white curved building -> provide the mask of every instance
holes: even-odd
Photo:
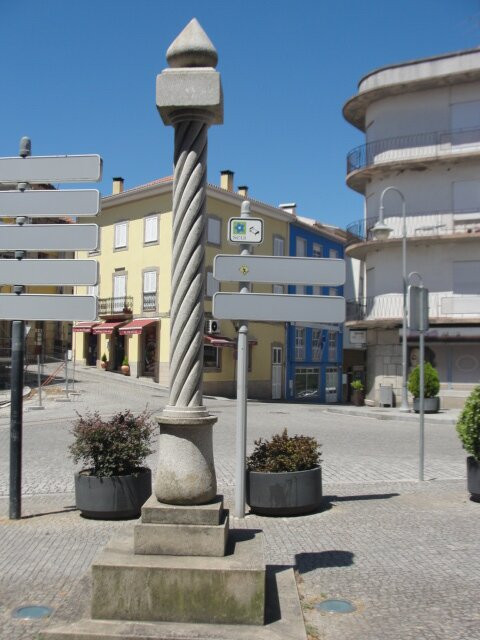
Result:
[[[343,111],[346,120],[365,133],[366,143],[349,152],[347,160],[347,185],[365,196],[364,218],[348,226],[347,256],[362,260],[357,298],[347,304],[347,328],[366,331],[366,350],[367,394],[371,400],[378,401],[379,384],[392,384],[398,406],[401,398],[402,374],[401,330],[403,313],[402,245],[403,225],[401,196],[393,190],[384,196],[384,221],[391,230],[389,238],[383,241],[375,240],[371,231],[379,216],[380,196],[384,189],[391,186],[400,191],[405,200],[407,245],[406,252],[407,273],[420,272],[429,291],[430,329],[426,336],[427,356],[439,371],[443,406],[460,406],[472,385],[480,381],[480,48],[390,66],[373,71],[360,81],[358,93],[345,104]],[[408,365],[416,359],[417,337],[408,336]]]

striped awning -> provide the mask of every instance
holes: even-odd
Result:
[[[157,322],[159,318],[139,318],[141,319],[136,319],[123,326],[119,330],[119,334],[124,335],[141,334],[144,327],[148,326]]]
[[[73,332],[91,333],[93,328],[100,323],[96,322],[80,322],[73,326]]]
[[[124,324],[124,320],[120,322],[107,322],[96,325],[92,330],[93,334],[102,334],[111,335],[116,328]]]
[[[229,347],[236,348],[236,341],[229,338],[216,335],[204,334],[204,340],[205,344],[212,346],[219,347]]]

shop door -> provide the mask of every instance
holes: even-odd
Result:
[[[282,347],[274,346],[272,349],[272,399],[281,399],[282,395]]]
[[[111,339],[114,339],[115,343],[114,344],[114,365],[113,370],[119,370],[122,364],[125,354],[125,336],[116,334],[114,336],[113,333]]]
[[[88,333],[87,356],[87,366],[96,366],[97,358],[97,348],[98,338],[96,334]]]
[[[327,403],[334,403],[338,401],[338,367],[327,367],[326,370],[325,401]]]

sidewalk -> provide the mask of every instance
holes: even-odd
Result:
[[[381,420],[410,421],[414,421],[419,422],[420,416],[412,410],[408,412],[404,412],[397,408],[373,407],[369,406],[357,407],[353,405],[316,405],[324,411],[332,413],[337,413],[345,415],[366,417]],[[434,414],[424,414],[425,423],[436,424],[456,424],[462,409],[446,409]]]

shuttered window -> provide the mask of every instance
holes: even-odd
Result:
[[[158,240],[158,215],[153,215],[145,218],[144,235],[144,243],[157,242]]]
[[[146,271],[143,275],[143,293],[155,293],[157,290],[157,271]]]
[[[114,246],[117,250],[117,248],[123,248],[127,246],[127,222],[123,222],[115,224],[114,239]]]

